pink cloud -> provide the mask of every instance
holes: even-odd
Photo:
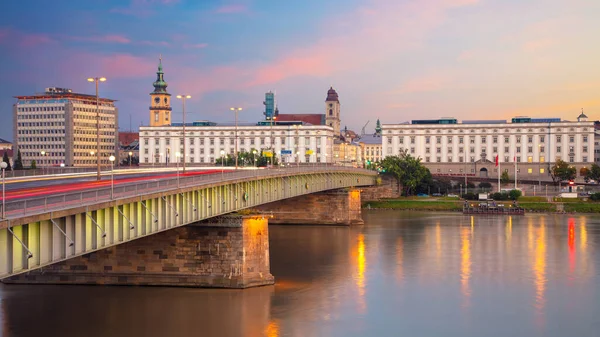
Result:
[[[98,74],[105,77],[109,80],[118,79],[147,77],[151,76],[156,70],[158,62],[146,57],[141,57],[123,53],[119,53],[106,55],[84,52],[76,52],[68,52],[61,66],[61,72],[68,74],[72,74],[71,77],[86,76],[89,74]]]
[[[523,49],[528,52],[535,52],[552,46],[557,44],[557,41],[553,38],[548,37],[544,37],[544,38],[537,39],[529,41],[523,44]]]
[[[407,93],[430,92],[440,90],[443,86],[448,80],[446,77],[438,75],[434,75],[432,76],[426,76],[414,78],[407,81],[400,87],[399,93]]]
[[[122,35],[105,35],[104,36],[100,36],[78,37],[70,37],[70,39],[77,41],[85,41],[92,42],[109,43],[128,44],[132,41],[130,39]]]
[[[183,47],[185,49],[200,49],[205,48],[209,45],[206,43],[200,43],[196,44],[184,44]]]
[[[145,40],[143,41],[136,42],[140,45],[143,45],[157,47],[167,47],[171,44],[165,41],[151,41]]]
[[[55,42],[52,38],[45,34],[26,34],[20,37],[19,45],[22,47],[35,47],[35,46],[47,44]]]
[[[215,12],[221,14],[225,14],[242,13],[247,11],[248,9],[246,5],[238,4],[233,4],[229,5],[225,5],[220,7],[215,10]]]

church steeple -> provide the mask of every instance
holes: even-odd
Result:
[[[162,65],[162,57],[160,57],[159,62],[156,81],[153,83],[154,91],[150,94],[151,98],[150,113],[150,126],[162,126],[171,125],[171,121],[170,114],[172,110],[170,106],[170,95],[167,91],[168,84],[164,81],[164,75]]]
[[[164,81],[164,74],[162,66],[162,56],[159,57],[159,62],[157,74],[157,80],[153,83],[154,89],[153,93],[167,93],[167,88],[168,84]]]
[[[375,130],[375,134],[378,136],[381,136],[382,131],[381,124],[379,119],[377,119]]]

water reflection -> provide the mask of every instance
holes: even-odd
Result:
[[[166,288],[0,286],[0,336],[42,336],[51,333],[62,337],[81,336],[224,336],[450,336],[470,337],[481,336],[596,336],[600,325],[597,316],[600,309],[597,241],[600,235],[600,217],[552,215],[532,215],[503,218],[372,210],[364,212],[365,227],[270,226],[271,266],[277,282],[275,286],[240,291]]]

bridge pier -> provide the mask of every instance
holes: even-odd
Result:
[[[322,225],[339,225],[343,226],[360,225],[364,224],[361,213],[361,189],[349,188],[315,193],[287,199],[258,206],[257,210],[261,212],[273,212],[273,218],[268,221],[272,224],[299,224]]]
[[[274,279],[270,272],[269,253],[268,219],[262,216],[224,216],[165,231],[102,250],[77,257],[29,272],[4,279],[4,283],[49,284],[87,284],[172,286],[228,288],[246,288],[274,284]]]

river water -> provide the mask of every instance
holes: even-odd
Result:
[[[0,285],[0,336],[220,336],[529,336],[600,336],[600,217],[583,215],[529,215],[518,217],[473,217],[454,214],[372,210],[363,212],[365,227],[270,226],[271,266],[277,285],[244,290],[219,290],[180,288],[74,286],[30,286]]]

